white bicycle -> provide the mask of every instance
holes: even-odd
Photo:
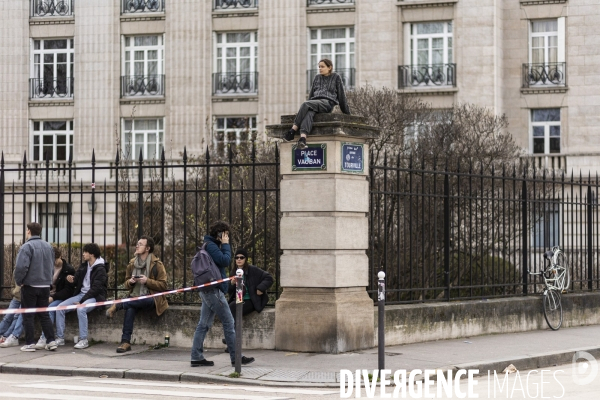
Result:
[[[558,330],[562,324],[563,318],[561,299],[561,293],[566,292],[570,285],[570,272],[567,260],[565,255],[559,247],[560,246],[554,246],[551,251],[544,253],[544,258],[547,262],[545,268],[538,273],[528,272],[532,275],[541,275],[544,281],[543,303],[544,309],[544,316],[549,327],[553,330]]]

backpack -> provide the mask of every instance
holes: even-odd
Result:
[[[221,272],[210,255],[206,250],[207,242],[201,247],[197,247],[197,252],[191,262],[191,268],[194,280],[194,286],[197,286],[222,279]],[[197,291],[206,291],[215,285],[197,289]]]

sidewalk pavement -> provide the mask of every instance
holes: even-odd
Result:
[[[334,355],[330,354],[300,353],[269,350],[246,350],[243,355],[257,358],[255,362],[242,368],[242,378],[228,378],[233,371],[228,355],[222,349],[208,349],[205,353],[206,358],[215,362],[215,367],[190,367],[190,349],[173,347],[154,350],[148,346],[134,344],[132,352],[116,354],[117,343],[97,343],[84,350],[75,350],[70,342],[53,352],[42,350],[34,352],[20,352],[20,347],[0,348],[0,373],[84,376],[190,382],[208,382],[236,384],[253,384],[269,386],[339,387],[339,371],[344,368],[353,371],[360,369],[377,370],[378,356],[377,348]],[[502,334],[386,347],[385,368],[394,371],[400,369],[478,369],[483,376],[490,370],[502,371],[508,364],[513,364],[520,370],[542,368],[571,363],[575,351],[585,350],[600,359],[600,325],[583,327],[563,328],[558,331],[544,330],[520,333]]]

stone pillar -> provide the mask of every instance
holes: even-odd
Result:
[[[280,186],[281,212],[280,244],[283,254],[281,258],[280,279],[283,292],[276,304],[275,333],[276,350],[331,353],[338,353],[374,347],[374,302],[366,293],[368,282],[368,259],[366,253],[368,247],[369,175],[368,147],[366,140],[379,134],[377,129],[367,125],[364,118],[340,114],[316,114],[312,133],[308,139],[309,147],[302,151],[296,149],[296,143],[282,143],[280,150],[280,169],[282,177]],[[294,116],[282,116],[280,125],[266,126],[269,137],[280,138],[292,127]]]

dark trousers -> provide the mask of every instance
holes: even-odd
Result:
[[[253,304],[251,300],[244,300],[243,304],[242,313],[243,316],[255,311],[254,305]],[[233,302],[229,303],[229,308],[230,306],[231,313],[235,322],[236,314],[236,303],[234,300]]]
[[[329,101],[324,99],[318,99],[314,100],[309,100],[303,103],[300,108],[296,116],[294,123],[297,127],[298,126],[301,133],[303,132],[307,134],[311,132],[312,128],[314,115],[317,113],[327,113],[331,112],[333,108]]]
[[[133,331],[134,322],[135,316],[138,311],[149,310],[155,310],[155,305],[154,298],[148,298],[144,299],[138,300],[131,302],[121,303],[122,304],[122,308],[125,312],[121,342],[131,343],[130,342]],[[118,307],[119,310],[121,307]]]
[[[33,287],[24,285],[21,289],[21,308],[37,308],[48,307],[49,301],[50,291],[49,287],[43,288]],[[43,333],[48,343],[55,340],[55,334],[52,322],[51,321],[48,312],[39,312],[41,313],[36,313],[40,321]],[[28,345],[36,343],[34,336],[34,313],[23,313],[23,323],[25,334],[26,344]]]

